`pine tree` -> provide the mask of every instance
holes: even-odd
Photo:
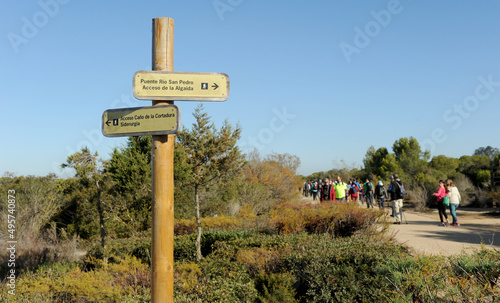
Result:
[[[182,147],[187,155],[186,162],[190,166],[190,171],[188,179],[189,184],[194,187],[194,200],[196,207],[197,235],[196,242],[197,261],[201,260],[202,256],[201,251],[201,242],[202,228],[201,223],[199,191],[201,187],[206,186],[215,181],[226,178],[230,178],[240,169],[244,162],[243,157],[236,143],[240,136],[241,132],[240,126],[233,127],[226,119],[221,128],[217,129],[201,104],[195,110],[193,115],[197,121],[192,126],[190,130],[183,128],[177,135],[178,142]]]
[[[67,163],[62,164],[61,167],[66,168],[72,168],[76,171],[75,178],[79,184],[85,187],[91,184],[95,184],[96,194],[95,196],[97,209],[99,216],[99,220],[101,243],[104,253],[104,259],[106,262],[106,233],[104,223],[104,214],[102,204],[101,195],[103,190],[101,186],[105,177],[103,173],[103,169],[105,162],[99,158],[98,153],[92,154],[86,146],[81,151],[67,157]],[[89,198],[93,200],[93,197]]]

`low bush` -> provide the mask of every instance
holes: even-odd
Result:
[[[390,293],[390,297],[395,301],[412,302],[496,302],[500,296],[500,251],[487,249],[450,257],[438,256],[409,256],[391,257],[382,270],[382,274],[388,281],[386,288]]]
[[[195,264],[195,234],[176,236],[174,243],[175,272],[174,295],[176,302],[377,302],[496,302],[500,296],[500,251],[484,249],[475,253],[449,257],[441,256],[411,256],[407,249],[387,238],[375,233],[375,223],[384,221],[378,211],[356,208],[346,205],[326,204],[319,207],[283,206],[280,213],[276,212],[274,219],[284,223],[281,233],[262,233],[255,230],[235,229],[210,229],[203,233],[202,242],[204,258]],[[149,252],[151,237],[150,233],[146,232],[133,238],[108,241],[109,263],[94,259],[101,253],[98,246],[90,250],[85,265],[70,263],[51,263],[40,266],[36,269],[24,271],[16,280],[16,297],[7,294],[8,287],[0,289],[0,301],[27,302],[150,302],[151,273]],[[346,226],[352,226],[351,236],[340,236],[332,230],[339,227],[337,222],[345,222]],[[301,225],[288,224],[285,214],[294,215]],[[290,233],[284,233],[285,227],[289,228]],[[293,225],[302,227],[293,230]],[[349,232],[347,227],[340,228]]]
[[[327,233],[336,237],[346,237],[351,236],[358,231],[373,231],[376,223],[382,222],[385,214],[383,211],[362,209],[358,207],[355,203],[337,202],[328,202],[317,205],[306,205],[302,204],[288,205],[279,205],[272,210],[270,215],[276,227],[277,231],[284,234],[297,233],[305,231],[316,234],[323,233]]]
[[[76,264],[55,263],[42,266],[34,272],[27,272],[17,279],[15,291],[15,295],[7,294],[4,286],[0,291],[0,301],[5,302],[144,302],[150,300],[151,274],[149,267],[133,257],[122,260],[115,264],[105,264],[101,261],[93,260],[96,269],[84,271]]]
[[[106,256],[109,262],[114,263],[121,259],[132,256],[140,260],[145,264],[150,264],[151,258],[151,233],[145,233],[133,237],[121,239],[112,239],[107,241],[106,248]],[[103,247],[99,241],[94,241],[87,252],[87,258],[94,259],[103,259],[104,255]],[[92,267],[92,264],[88,265]]]
[[[26,233],[17,241],[15,254],[16,256],[16,271],[20,272],[24,270],[36,270],[41,265],[48,263],[62,262],[69,263],[77,261],[78,237],[74,236],[70,238],[64,233],[64,229],[60,235],[58,235],[54,224],[49,228],[38,232]],[[5,277],[10,268],[8,266],[10,257],[10,253],[7,249],[9,246],[6,241],[0,244],[0,276]]]
[[[283,302],[292,303],[297,302],[295,297],[296,293],[294,286],[296,280],[294,275],[289,273],[268,273],[261,271],[254,277],[255,283],[255,287],[258,293],[256,302],[261,303],[266,303]]]
[[[254,303],[258,293],[255,289],[253,281],[243,265],[238,262],[233,262],[229,259],[223,258],[218,253],[205,258],[201,261],[198,269],[191,266],[187,268],[181,266],[177,272],[176,279],[177,283],[174,284],[175,290],[175,300],[180,303],[205,302],[223,302],[227,303],[242,302]],[[188,277],[192,287],[187,287],[186,280],[186,276]],[[200,275],[196,273],[199,269],[202,274]]]
[[[299,302],[387,302],[388,294],[384,292],[385,280],[378,270],[384,264],[387,257],[407,253],[398,245],[380,241],[375,241],[368,237],[355,236],[350,238],[340,238],[333,240],[327,235],[313,235],[308,237],[307,241],[301,242],[291,246],[290,253],[280,256],[281,266],[281,272],[290,272],[295,276],[296,280],[295,288]]]
[[[214,229],[229,229],[236,228],[240,227],[241,221],[236,217],[220,216],[215,217],[206,217],[201,219],[202,228],[203,230]],[[196,221],[193,217],[193,219],[184,219],[176,220],[174,227],[174,231],[175,235],[182,235],[194,233],[197,231],[197,226]]]

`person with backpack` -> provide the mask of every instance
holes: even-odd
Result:
[[[391,183],[390,190],[393,200],[392,204],[394,212],[394,216],[396,220],[397,221],[393,224],[401,224],[403,218],[402,217],[403,200],[405,192],[404,186],[402,182],[399,178],[398,174],[394,174],[392,178],[393,180]]]
[[[379,206],[380,209],[384,209],[385,208],[384,205],[385,199],[389,198],[386,190],[381,180],[379,180],[377,185],[375,189],[375,193]]]
[[[361,190],[361,186],[359,182],[357,182],[356,178],[353,178],[352,183],[353,185],[354,183],[357,187],[358,192],[362,191]],[[359,202],[360,196],[360,194],[358,194],[355,200],[355,202]]]
[[[445,187],[445,183],[443,180],[439,180],[439,186],[438,192],[433,194],[433,195],[437,197],[438,210],[441,223],[439,226],[449,226],[449,222],[448,217],[446,213],[446,206],[443,202],[446,196],[447,197],[449,198],[448,192],[449,192],[448,188]],[[445,223],[443,218],[445,217],[446,221]]]
[[[358,185],[355,183],[358,183],[353,181],[351,184],[350,191],[349,189],[350,193],[351,201],[356,202],[358,201],[360,189]]]
[[[314,180],[311,186],[311,191],[313,198],[313,200],[316,200],[318,192],[318,187],[319,187],[317,182],[315,181]]]
[[[367,208],[370,208],[370,205],[373,209],[374,207],[373,203],[374,191],[374,187],[373,182],[372,184],[368,178],[366,179],[366,183],[364,184],[366,201],[367,205]]]

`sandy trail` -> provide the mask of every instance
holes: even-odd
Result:
[[[453,255],[473,249],[479,249],[484,245],[485,247],[500,250],[500,216],[493,216],[486,214],[493,209],[477,209],[459,208],[457,211],[458,222],[462,225],[458,227],[439,227],[440,222],[437,210],[433,210],[426,212],[415,212],[410,209],[403,207],[404,213],[403,224],[399,225],[394,224],[390,226],[390,233],[394,235],[399,242],[407,246],[417,254],[436,255]],[[303,197],[305,203],[319,203],[319,201],[313,201],[311,197]],[[448,211],[448,217],[451,223],[452,219]],[[360,207],[366,207],[366,204],[360,204]],[[391,222],[396,220],[390,218]]]

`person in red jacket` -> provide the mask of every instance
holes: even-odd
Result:
[[[360,190],[359,186],[356,183],[358,182],[353,181],[349,190],[350,195],[351,199],[351,201],[355,201],[354,202],[358,201],[359,194]]]
[[[441,222],[442,223],[438,226],[448,226],[449,222],[448,217],[446,213],[446,208],[443,202],[444,197],[448,195],[448,193],[447,189],[443,180],[440,180],[439,183],[440,188],[439,186],[438,192],[433,194],[433,195],[437,197],[438,210]],[[443,219],[444,217],[446,220],[446,224]]]

